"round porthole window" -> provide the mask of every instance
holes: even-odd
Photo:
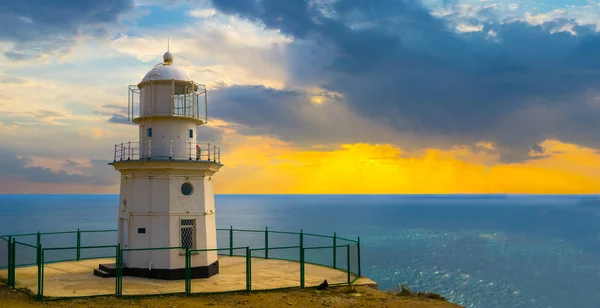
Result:
[[[191,195],[193,192],[193,186],[189,183],[185,182],[187,183],[183,183],[181,187],[181,192],[182,194],[188,196],[186,195]]]

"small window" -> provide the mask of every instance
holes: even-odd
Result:
[[[192,138],[190,139],[194,138],[193,130],[191,128],[189,131],[189,138]]]
[[[152,128],[148,128],[147,131],[147,135],[148,137],[152,137]]]
[[[187,248],[191,250],[196,249],[196,219],[180,219],[180,244],[183,249]]]
[[[193,192],[193,186],[189,183],[185,182],[187,183],[183,183],[181,187],[181,192],[182,194],[187,196],[192,194]]]
[[[143,234],[147,233],[146,232],[146,229],[144,228],[138,228],[138,233]]]

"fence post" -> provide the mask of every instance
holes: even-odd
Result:
[[[361,277],[361,261],[360,244],[360,237],[358,237],[357,246],[357,252],[358,270],[358,276]]]
[[[186,247],[186,251],[185,274],[185,292],[188,297],[191,293],[191,264],[190,251],[189,247]]]
[[[41,244],[41,235],[39,231],[38,230],[36,238],[37,246],[39,247]],[[39,264],[39,260],[40,254],[38,253],[36,253],[36,264],[40,265]]]
[[[303,288],[305,287],[305,275],[304,270],[305,272],[304,255],[303,235],[303,231],[301,228],[300,237],[300,280],[301,284],[300,287]]]
[[[76,259],[78,261],[80,261],[80,254],[81,240],[81,236],[80,229],[77,229],[77,236],[76,238],[77,242]]]
[[[116,273],[115,288],[116,288],[115,292],[117,297],[119,298],[121,297],[122,285],[121,287],[122,279],[121,281],[122,275],[122,268],[121,257],[122,251],[121,253],[120,243],[118,243],[116,249]]]
[[[11,282],[13,277],[13,273],[12,271],[13,267],[12,252],[13,249],[12,244],[12,236],[9,236],[8,239],[8,285],[11,286]]]
[[[230,256],[233,256],[233,229],[231,225],[230,227],[230,232],[229,237],[230,241],[229,245],[230,251]]]
[[[44,257],[45,253],[42,247],[40,245],[40,251],[41,251],[40,255],[41,271],[41,275],[40,282],[41,288],[40,297],[43,298],[44,292],[44,273],[45,259]]]
[[[249,247],[247,245],[246,250],[246,291],[250,292],[251,290],[251,251]]]
[[[350,244],[347,244],[347,274],[348,284],[352,283],[351,282],[350,262]]]
[[[265,227],[265,259],[266,259],[270,258],[268,256],[268,227]]]
[[[337,260],[337,248],[336,241],[337,239],[336,232],[334,232],[333,243],[333,268],[335,269],[338,267],[336,266]]]
[[[15,288],[16,276],[16,240],[14,237],[12,240],[12,257],[11,255],[12,261],[12,277],[11,284],[12,288]]]
[[[36,252],[36,256],[38,269],[38,286],[37,299],[40,300],[42,299],[42,291],[43,287],[42,286],[43,282],[42,273],[42,261],[41,263],[42,248],[41,244],[38,244]],[[38,234],[39,236],[39,231]]]
[[[116,245],[115,254],[115,296],[119,297],[118,296],[118,289],[119,291],[118,282],[118,273],[119,255],[119,244]]]

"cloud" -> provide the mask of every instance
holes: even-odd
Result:
[[[0,28],[4,30],[0,32],[0,41],[13,42],[15,46],[4,52],[4,56],[15,61],[23,61],[36,59],[45,54],[64,53],[73,45],[78,34],[83,32],[101,34],[104,28],[112,26],[118,21],[119,16],[133,9],[133,0],[78,0],[56,1],[33,0],[29,1],[4,1],[0,6]]]
[[[40,109],[40,110],[29,111],[25,112],[18,112],[4,111],[0,116],[0,121],[6,124],[11,125],[15,124],[20,125],[33,125],[40,126],[63,125],[67,124],[64,121],[68,119],[71,116],[67,113],[63,113],[54,111]]]
[[[130,122],[132,121],[129,121],[128,117],[118,114],[113,114],[108,120],[109,123],[118,124],[137,125]]]
[[[488,140],[507,150],[502,155],[505,161],[521,161],[527,158],[531,145],[552,137],[589,146],[600,146],[596,129],[591,129],[600,114],[600,109],[590,106],[590,100],[597,95],[597,85],[600,80],[600,36],[589,26],[573,26],[576,37],[570,33],[551,31],[572,21],[551,19],[536,25],[520,21],[502,23],[477,19],[483,30],[466,34],[448,30],[455,22],[448,17],[432,16],[428,9],[413,1],[378,1],[375,7],[368,1],[339,0],[332,5],[333,17],[326,16],[304,1],[227,1],[213,0],[216,10],[263,25],[267,29],[278,30],[295,40],[286,47],[289,51],[287,84],[318,87],[341,94],[344,98],[344,107],[357,117],[364,117],[375,120],[400,132],[410,132],[432,139],[443,137],[459,144],[472,144],[481,140]],[[294,119],[286,118],[281,114],[271,114],[272,131],[279,131],[283,122],[295,127]],[[488,15],[493,6],[475,10],[474,16]],[[262,103],[257,103],[256,109],[262,108]],[[488,36],[494,32],[493,40]]]
[[[104,104],[106,105],[97,106],[93,111],[94,114],[102,116],[109,116],[108,123],[116,124],[137,125],[129,121],[129,117],[127,116],[128,108],[129,107],[121,105],[113,104]]]
[[[208,115],[227,122],[236,133],[249,136],[260,135],[271,136],[287,142],[293,142],[300,147],[311,147],[316,144],[328,144],[371,142],[376,143],[416,141],[409,136],[395,132],[383,124],[356,115],[349,112],[342,103],[342,98],[336,93],[321,91],[313,93],[302,90],[280,90],[259,85],[234,85],[219,87],[209,92],[210,102]]]
[[[63,168],[75,168],[79,166],[79,163],[69,159],[68,159],[60,166]]]
[[[536,144],[531,147],[531,150],[537,153],[543,153],[545,152],[545,148],[538,144]]]
[[[143,62],[152,62],[161,60],[160,56],[164,53],[166,41],[169,37],[171,51],[174,56],[174,63],[188,72],[191,78],[202,83],[212,83],[224,82],[230,84],[258,83],[281,88],[285,85],[281,82],[286,78],[285,53],[285,46],[290,40],[276,31],[265,31],[259,26],[241,19],[219,13],[212,17],[203,17],[195,18],[188,24],[174,29],[155,29],[152,36],[121,34],[109,44],[113,49],[123,54],[129,55]],[[139,79],[152,67],[147,67]]]
[[[0,83],[5,84],[22,84],[27,82],[27,80],[21,77],[16,77],[0,76]]]
[[[101,139],[107,135],[106,132],[108,131],[98,128],[90,128],[88,129],[82,130],[80,133],[81,136],[88,137],[92,139]]]
[[[63,170],[54,171],[50,168],[35,166],[30,166],[32,159],[27,156],[20,156],[13,152],[5,149],[0,152],[0,173],[2,178],[8,178],[23,181],[47,183],[78,184],[101,185],[113,185],[113,181],[107,180],[96,175],[84,175],[68,173]]]
[[[223,126],[203,125],[199,125],[196,130],[196,138],[198,142],[206,143],[210,143],[218,146],[222,146],[224,141],[224,135],[227,134],[226,130],[229,125]],[[209,118],[209,125],[211,122]]]

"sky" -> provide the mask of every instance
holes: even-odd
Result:
[[[198,141],[221,145],[223,167],[216,177],[216,193],[372,194],[431,193],[600,193],[600,2],[596,0],[497,1],[493,0],[101,0],[3,0],[0,6],[0,193],[119,193],[119,173],[110,166],[115,143],[138,140],[138,127],[127,122],[127,85],[136,85],[155,64],[161,62],[169,40],[175,64],[208,88],[209,123],[197,128]]]

